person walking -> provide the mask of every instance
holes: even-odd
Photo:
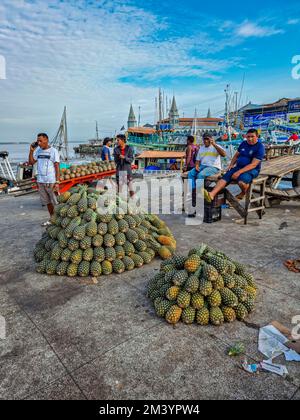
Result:
[[[134,196],[134,192],[132,182],[133,179],[131,166],[134,160],[134,152],[132,147],[126,144],[127,142],[126,136],[120,133],[117,137],[117,145],[114,151],[114,159],[116,164],[116,168],[117,172],[116,175],[118,190],[119,193],[121,193],[125,183],[128,187],[131,198]]]

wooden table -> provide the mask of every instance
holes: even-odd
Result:
[[[293,155],[280,157],[269,161],[263,162],[262,166],[261,175],[270,177],[268,183],[270,187],[276,189],[285,177],[290,174],[293,174],[300,171],[300,155]]]

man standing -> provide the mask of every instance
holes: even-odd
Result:
[[[265,156],[265,148],[259,137],[258,131],[255,129],[250,129],[247,134],[247,140],[242,142],[232,160],[227,172],[222,179],[218,183],[212,192],[204,191],[204,196],[206,201],[211,202],[219,192],[223,190],[230,182],[235,181],[237,182],[241,189],[241,193],[236,197],[240,200],[243,199],[247,192],[253,179],[258,178],[261,168],[261,163]]]
[[[195,139],[193,135],[192,137],[191,135],[187,137],[186,157],[185,167],[185,171],[190,171],[195,168],[196,154],[197,156],[198,149],[196,145],[193,143],[195,143]]]
[[[32,144],[30,148],[29,159],[29,164],[33,165],[37,162],[37,181],[42,204],[47,206],[50,216],[52,216],[54,212],[54,207],[57,203],[56,194],[59,189],[59,181],[60,175],[59,164],[60,160],[59,153],[55,148],[49,145],[49,139],[46,133],[42,133],[37,135],[37,142]],[[52,224],[48,221],[42,224],[43,227]]]
[[[130,197],[134,197],[134,192],[132,184],[132,170],[131,166],[134,160],[134,153],[133,148],[126,144],[126,136],[121,134],[117,135],[117,145],[114,151],[114,157],[116,165],[117,173],[116,175],[118,187],[118,192],[122,192],[122,188],[124,184],[128,184],[127,185],[129,189]]]
[[[111,160],[111,155],[110,148],[112,144],[112,139],[110,138],[105,138],[103,142],[102,152],[101,157],[102,161],[110,162],[112,159]]]

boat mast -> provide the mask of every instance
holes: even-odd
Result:
[[[58,131],[52,142],[52,146],[57,148],[61,155],[63,161],[69,161],[68,140],[67,117],[67,115],[66,106],[65,105],[63,114]]]
[[[98,123],[96,120],[96,139],[98,143],[99,141],[99,132],[98,127]]]

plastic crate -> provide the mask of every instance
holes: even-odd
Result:
[[[204,223],[211,224],[222,220],[222,208],[221,206],[219,207],[205,206],[204,209]]]

